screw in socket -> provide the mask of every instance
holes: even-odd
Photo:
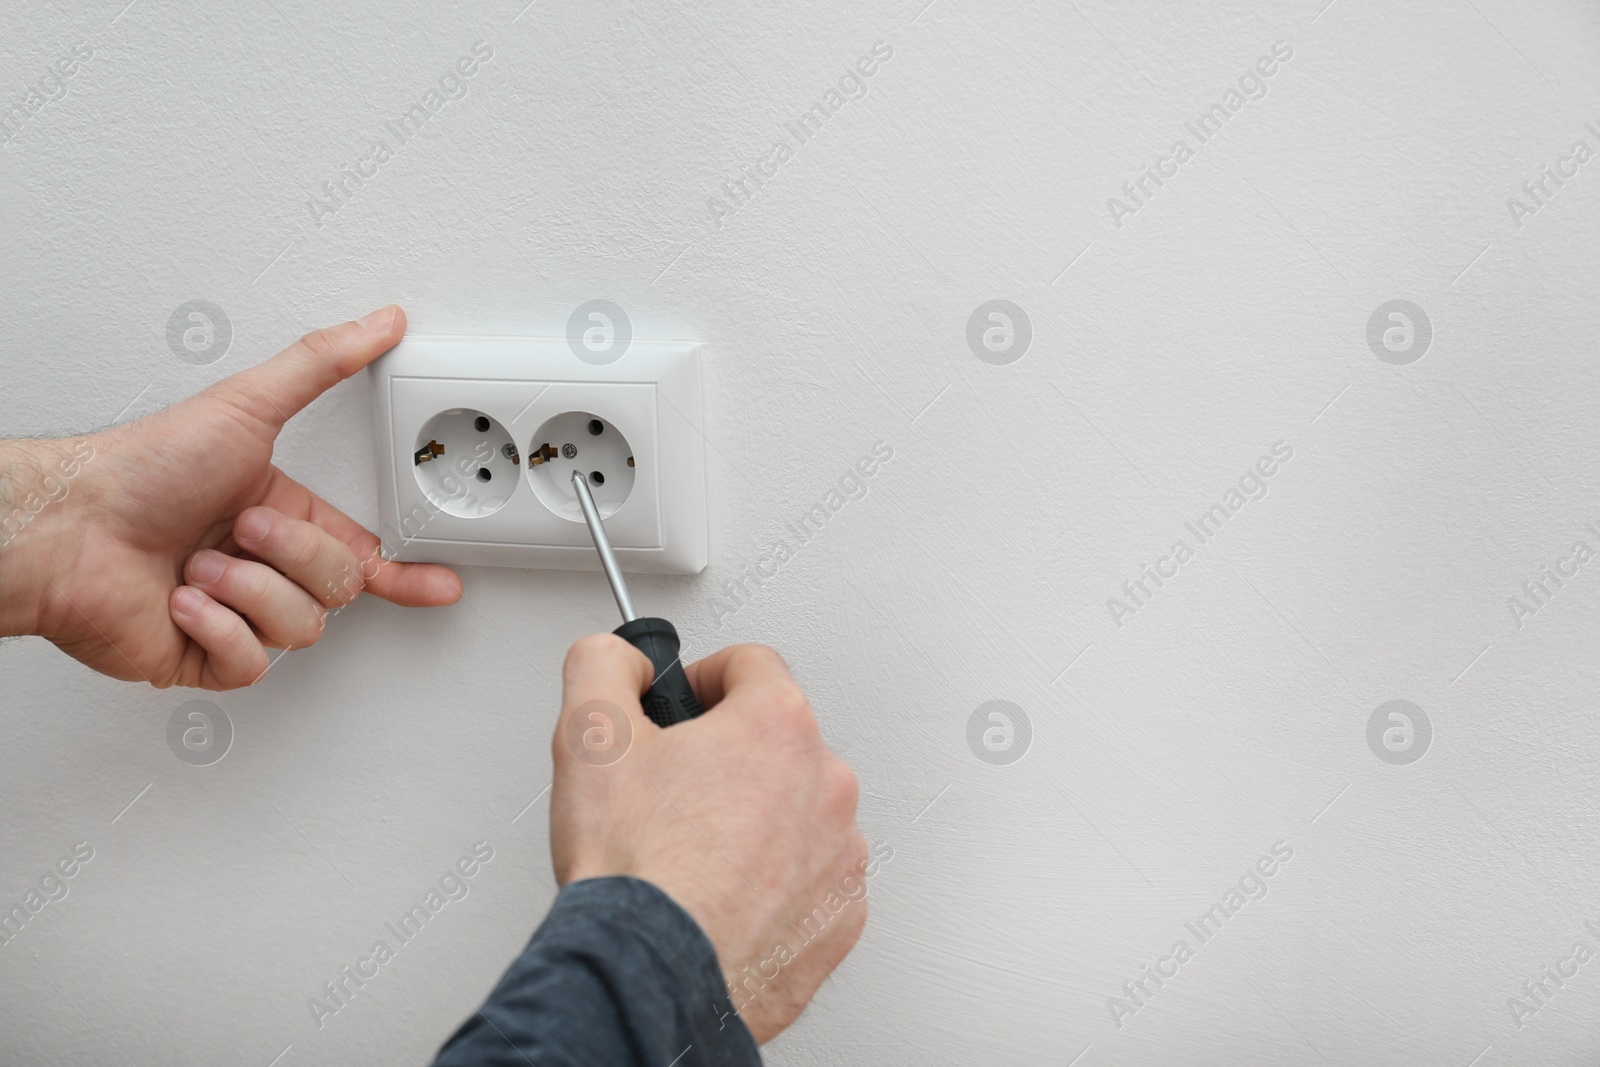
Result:
[[[569,459],[574,458],[577,454],[577,450],[575,445],[569,443],[562,446],[561,452],[564,457]]]

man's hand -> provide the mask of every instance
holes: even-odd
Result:
[[[281,353],[161,412],[73,441],[0,441],[0,634],[38,633],[92,668],[117,678],[219,690],[251,685],[268,669],[267,648],[301,648],[319,639],[329,610],[345,606],[364,589],[403,606],[451,604],[461,597],[461,580],[443,566],[387,563],[379,554],[379,539],[283,473],[272,462],[273,444],[287,420],[329,388],[352,375],[399,341],[406,327],[403,312],[392,304],[361,320],[315,331]]]
[[[808,703],[776,651],[760,645],[733,646],[686,668],[706,715],[662,730],[645,718],[638,699],[651,682],[651,666],[645,656],[612,634],[583,638],[572,647],[565,662],[563,711],[553,744],[554,778],[551,806],[551,849],[557,882],[626,874],[661,888],[696,920],[714,946],[740,1016],[758,1042],[765,1042],[789,1025],[858,940],[867,917],[864,880],[869,850],[855,820],[858,789],[854,773],[824,744]],[[615,748],[629,733],[632,744],[619,759]],[[586,735],[601,741],[591,752],[583,746]]]

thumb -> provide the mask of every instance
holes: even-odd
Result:
[[[225,400],[266,424],[278,428],[329,388],[360,370],[397,343],[404,334],[406,322],[403,310],[391,303],[359,320],[313,331],[278,354],[253,367],[221,380],[206,392]]]
[[[639,697],[653,681],[653,667],[645,655],[613,634],[605,633],[581,638],[570,647],[563,665],[563,699],[561,720],[556,727],[559,735],[583,726],[572,727],[569,723],[576,711],[585,722],[596,714],[608,721],[620,713],[628,723],[612,722],[611,727],[628,730],[632,736],[645,729],[658,730],[643,713]],[[562,742],[558,735],[554,746],[557,753],[571,745]]]

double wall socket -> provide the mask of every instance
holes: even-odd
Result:
[[[695,343],[632,341],[617,360],[599,366],[579,358],[563,338],[409,336],[370,367],[380,505],[379,531],[387,559],[440,563],[596,570],[599,564],[570,480],[574,469],[589,480],[616,555],[627,571],[697,574],[708,557],[700,356]]]

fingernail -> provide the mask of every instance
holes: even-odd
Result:
[[[189,586],[181,586],[176,590],[173,600],[173,610],[187,616],[196,616],[204,606],[205,598],[201,592]]]
[[[360,325],[369,330],[382,333],[390,329],[394,322],[398,309],[396,305],[390,304],[378,309],[358,321]]]
[[[192,581],[204,585],[214,583],[223,575],[226,564],[224,556],[220,553],[208,550],[196,554],[190,561],[189,572]]]
[[[242,514],[236,522],[234,530],[235,540],[239,542],[256,542],[265,537],[271,527],[271,518],[267,512],[260,510],[251,510]]]

